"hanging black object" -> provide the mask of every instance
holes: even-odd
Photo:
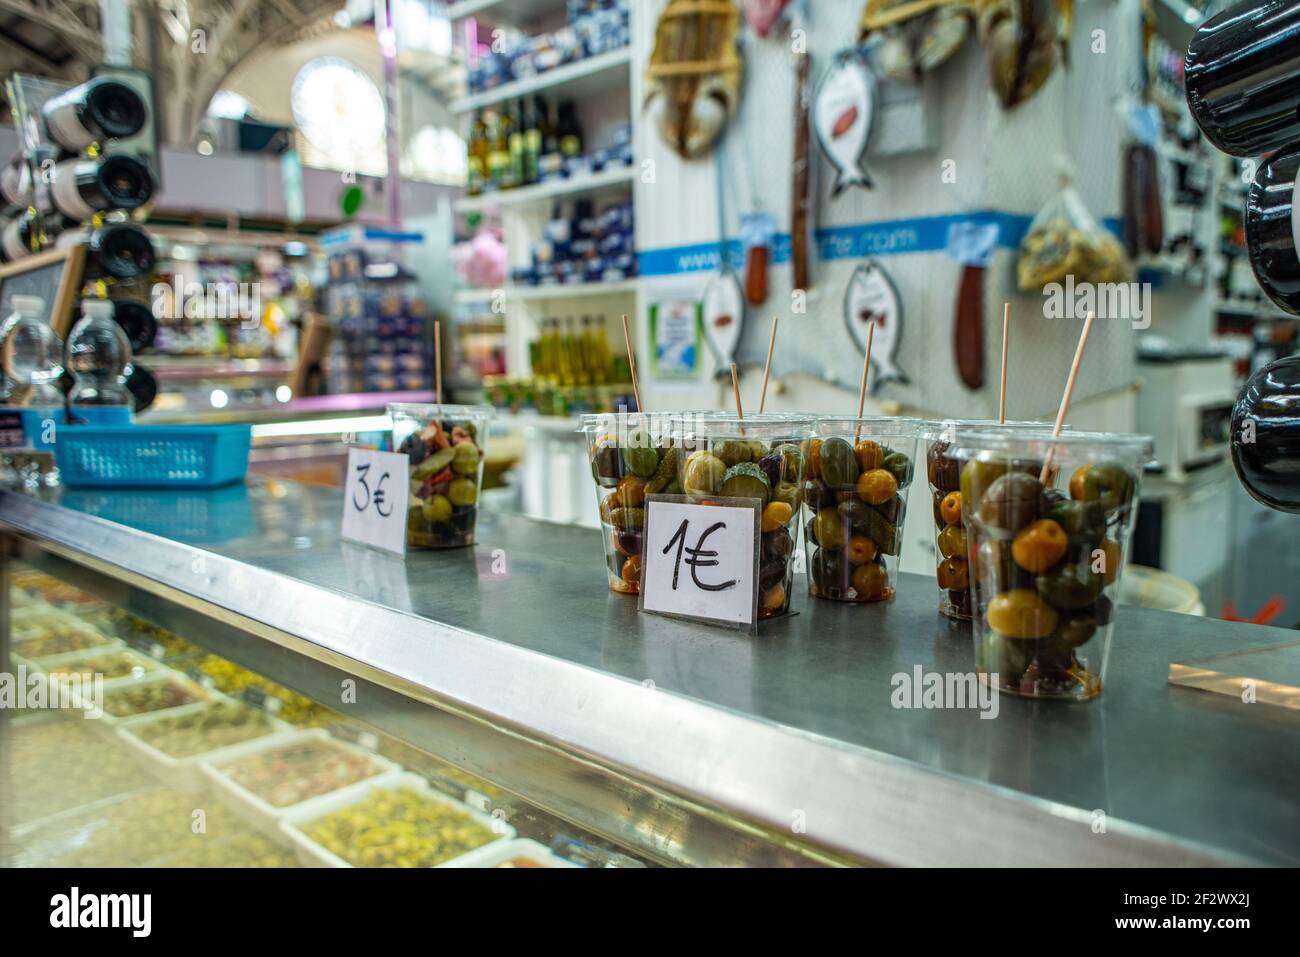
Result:
[[[1300,4],[1283,0],[1252,0],[1234,5],[1202,23],[1188,47],[1185,63],[1185,87],[1190,112],[1207,138],[1220,150],[1234,156],[1256,156],[1300,140]]]
[[[1300,355],[1279,359],[1249,378],[1234,407],[1232,419],[1231,454],[1239,479],[1251,495],[1262,504],[1284,511],[1300,513]]]
[[[1261,167],[1248,190],[1244,215],[1244,227],[1248,253],[1257,281],[1272,301],[1289,313],[1300,315],[1300,257],[1297,252],[1297,235],[1300,231],[1294,204],[1295,183],[1300,167],[1300,146],[1287,152],[1279,154]]]
[[[114,320],[122,328],[130,343],[132,353],[137,354],[143,350],[152,346],[158,330],[158,324],[149,305],[139,300],[129,299],[119,299],[114,301]]]
[[[134,411],[138,413],[143,411],[150,407],[157,397],[158,387],[156,378],[150,370],[138,365],[133,365],[132,370],[125,383],[127,389],[135,400]]]

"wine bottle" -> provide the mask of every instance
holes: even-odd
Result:
[[[133,136],[143,128],[148,114],[146,105],[140,94],[130,86],[115,80],[101,77],[91,79],[47,100],[42,107],[44,122],[51,139],[68,150],[79,151],[96,142]]]
[[[1284,0],[1251,0],[1233,5],[1202,23],[1189,45],[1185,61],[1185,89],[1190,112],[1208,139],[1220,150],[1234,156],[1256,156],[1300,140],[1300,5]]]
[[[90,219],[96,213],[115,209],[130,210],[143,205],[152,197],[154,189],[153,176],[147,165],[134,157],[126,155],[112,155],[97,160],[74,158],[60,163],[52,170],[50,196],[56,210],[73,219],[83,221]]]
[[[1258,170],[1254,181],[1248,189],[1244,215],[1244,226],[1248,255],[1257,280],[1264,291],[1274,303],[1289,313],[1300,314],[1300,256],[1296,253],[1300,239],[1300,224],[1294,203],[1297,174],[1300,170],[1300,147],[1277,155]]]
[[[1276,361],[1257,372],[1248,380],[1234,407],[1231,424],[1231,456],[1241,483],[1257,501],[1272,508],[1300,514],[1300,363],[1300,355],[1293,355]]]

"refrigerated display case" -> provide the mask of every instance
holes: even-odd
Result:
[[[339,540],[341,491],[254,477],[248,485],[202,493],[53,490],[39,497],[0,491],[0,670],[40,668],[105,674],[101,699],[90,689],[68,709],[3,709],[0,812],[5,863],[103,865],[526,865],[531,855],[556,866],[917,864],[1088,865],[1296,864],[1300,857],[1295,713],[1168,684],[1169,662],[1287,640],[1290,632],[1121,608],[1105,694],[1083,706],[1000,697],[994,712],[900,701],[896,689],[910,678],[970,671],[970,638],[935,613],[932,581],[903,574],[895,602],[870,607],[795,599],[793,616],[766,624],[757,638],[637,613],[636,602],[606,589],[598,532],[484,511],[475,548],[395,557]],[[114,721],[81,717],[87,696],[102,702]]]

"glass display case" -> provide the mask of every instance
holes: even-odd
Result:
[[[1290,632],[1121,607],[1104,696],[1083,705],[984,695],[935,705],[926,689],[973,671],[970,639],[936,613],[931,579],[901,573],[893,603],[872,605],[808,600],[800,588],[789,615],[751,637],[637,612],[636,601],[609,591],[600,573],[600,531],[482,510],[474,547],[394,556],[340,540],[341,490],[255,476],[245,484],[206,492],[48,489],[37,495],[0,492],[0,854],[11,865],[457,866],[836,865],[1175,865],[1300,863],[1296,729],[1288,710],[1169,685],[1168,662],[1287,640]]]
[[[25,691],[5,729],[5,865],[45,867],[258,867],[343,866],[640,867],[646,861],[380,729],[391,720],[391,701],[358,699],[353,679],[341,678],[331,696],[296,666],[274,669],[289,680],[316,687],[312,698],[212,650],[224,635],[211,624],[195,630],[160,604],[151,621],[124,608],[151,604],[128,586],[98,579],[97,595],[71,582],[88,583],[86,570],[41,571],[20,559],[9,562],[7,580],[11,669]],[[125,590],[127,600],[118,604],[112,594]]]

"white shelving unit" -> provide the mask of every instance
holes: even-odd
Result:
[[[588,148],[608,144],[610,131],[616,123],[631,123],[634,105],[633,70],[635,39],[626,46],[453,100],[451,110],[462,116],[467,129],[477,111],[541,94],[554,105],[563,99],[576,101]],[[550,317],[605,316],[610,343],[622,342],[621,314],[638,315],[641,285],[635,277],[617,282],[504,286],[506,359],[510,376],[529,375],[529,343],[539,335],[542,321]],[[533,245],[541,240],[555,203],[564,203],[566,214],[574,201],[592,198],[596,203],[634,196],[638,170],[636,165],[607,168],[597,173],[463,198],[452,206],[456,215],[498,211],[511,267],[529,263]],[[473,16],[483,24],[516,27],[530,34],[556,29],[565,23],[565,0],[460,0],[447,6],[447,15],[454,21]],[[496,290],[466,290],[455,293],[457,305],[486,309],[494,305]],[[634,155],[639,155],[634,135]]]
[[[451,110],[456,113],[465,113],[539,93],[546,93],[579,99],[604,92],[618,85],[627,85],[631,62],[631,46],[591,57],[458,99],[451,104]]]
[[[598,195],[629,187],[636,175],[636,168],[632,166],[620,166],[586,176],[558,180],[515,189],[462,198],[455,203],[453,209],[458,213],[474,212],[489,209],[503,209],[530,204],[545,203],[561,198],[575,198]]]

